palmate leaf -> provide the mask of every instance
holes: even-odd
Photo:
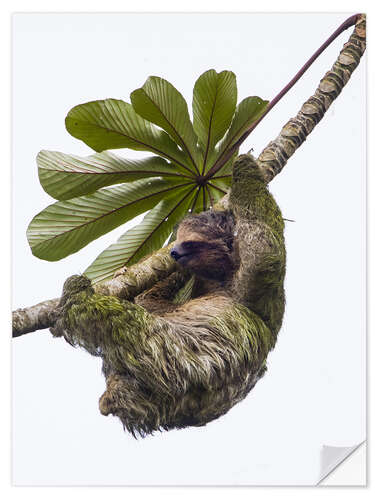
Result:
[[[227,71],[223,71],[219,73],[212,69],[202,74],[195,83],[193,94],[193,123],[194,129],[198,137],[200,147],[203,151],[203,172],[210,154],[219,140],[223,137],[229,126],[236,108],[237,94],[236,78],[233,72]]]
[[[142,222],[129,230],[119,238],[117,242],[111,245],[98,256],[95,260],[83,273],[95,283],[111,278],[116,270],[122,267],[136,262],[141,258],[150,253],[160,248],[165,242],[173,230],[174,226],[183,218],[187,211],[193,197],[194,187],[176,188],[170,197],[162,201],[146,214]]]
[[[193,95],[193,124],[190,119],[185,98],[167,81],[158,77],[150,77],[143,86],[131,94],[132,104],[116,99],[108,99],[89,102],[77,106],[70,110],[66,118],[66,128],[71,134],[93,148],[97,153],[85,158],[51,151],[41,151],[37,158],[40,182],[47,193],[59,200],[38,214],[30,223],[27,234],[33,254],[45,260],[58,260],[79,250],[95,239],[142,213],[149,211],[141,223],[124,234],[119,241],[103,252],[86,270],[86,274],[96,282],[111,277],[115,270],[127,264],[132,264],[148,253],[160,247],[171,234],[176,224],[188,212],[198,213],[213,206],[230,188],[233,161],[250,125],[264,113],[268,103],[257,97],[248,97],[235,108],[237,95],[236,80],[233,72],[209,70],[202,74],[196,82]],[[156,156],[138,160],[123,159],[107,151],[115,148],[126,148],[154,153]]]
[[[38,170],[40,183],[45,191],[54,198],[60,200],[65,200],[91,193],[102,187],[152,177],[160,176],[167,178],[183,179],[188,177],[178,171],[175,166],[160,157],[151,157],[139,160],[123,159],[109,152],[98,153],[85,158],[52,151],[41,151],[37,157]]]
[[[190,119],[186,102],[184,98],[176,88],[166,80],[155,76],[150,76],[141,88],[137,89],[131,93],[131,101],[135,111],[141,116],[147,120],[157,125],[167,132],[185,152],[189,159],[189,163],[198,173],[199,158],[200,154],[197,148],[197,137],[195,133]]]
[[[35,217],[31,222],[27,231],[28,240],[33,254],[40,258],[51,261],[59,260],[77,251],[95,239],[151,208],[162,199],[169,195],[176,188],[184,185],[179,181],[167,180],[156,178],[150,178],[109,188],[103,188],[93,194],[76,198],[66,201],[61,201],[49,206]]]
[[[109,149],[126,148],[142,151],[150,151],[171,161],[182,171],[192,171],[189,166],[189,158],[177,145],[166,132],[159,129],[135,112],[132,105],[123,101],[114,99],[107,99],[85,103],[72,108],[67,115],[65,122],[68,132],[73,136],[81,140],[98,152]]]

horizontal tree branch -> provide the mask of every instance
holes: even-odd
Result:
[[[176,269],[176,262],[170,257],[169,253],[173,243],[171,244],[155,252],[147,258],[135,264],[129,268],[123,273],[112,279],[104,283],[99,283],[94,286],[95,290],[105,295],[113,295],[125,299],[130,300],[146,289],[150,288],[158,281],[166,277]],[[59,303],[59,299],[51,299],[27,308],[18,309],[13,312],[12,325],[13,332],[12,336],[17,337],[36,330],[47,328],[53,325],[53,312]]]
[[[59,302],[59,299],[50,299],[27,308],[21,308],[12,312],[12,336],[17,337],[38,330],[47,328],[51,325],[50,314],[57,306]]]

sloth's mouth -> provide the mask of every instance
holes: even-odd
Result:
[[[192,255],[192,253],[187,253],[180,255],[175,259],[180,265],[182,265],[186,264]]]
[[[173,248],[170,254],[172,258],[180,263],[181,261],[183,262],[187,260],[192,254],[194,252],[189,252],[181,253],[174,249]]]

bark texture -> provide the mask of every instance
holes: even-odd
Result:
[[[59,299],[50,299],[52,300],[47,300],[30,307],[17,309],[11,314],[13,315],[12,320],[13,337],[17,337],[33,331],[47,328],[52,325],[50,315],[55,309],[59,302]]]

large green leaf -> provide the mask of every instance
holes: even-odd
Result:
[[[124,234],[119,241],[105,250],[86,270],[86,274],[96,282],[112,276],[114,271],[124,265],[133,263],[162,245],[171,234],[176,224],[188,212],[199,212],[213,206],[230,188],[233,158],[237,155],[239,145],[249,128],[265,111],[268,103],[257,97],[248,97],[235,108],[237,93],[235,75],[228,71],[218,72],[210,70],[200,76],[194,87],[193,106],[194,124],[191,123],[186,102],[181,94],[166,80],[151,76],[142,87],[131,94],[132,104],[113,99],[88,102],[74,107],[66,116],[66,128],[73,135],[94,149],[97,153],[86,158],[43,150],[38,156],[39,177],[43,188],[59,201],[39,213],[30,223],[27,234],[33,254],[46,260],[58,260],[77,251],[95,239],[140,214],[149,211],[140,224]],[[156,156],[140,160],[121,159],[107,150],[124,148],[153,152]],[[210,178],[206,185],[200,185],[195,175],[208,173]]]
[[[111,245],[99,255],[91,265],[84,272],[94,283],[111,278],[116,270],[126,265],[130,265],[146,255],[160,248],[172,232],[174,225],[184,217],[193,196],[193,189],[190,187],[175,189],[173,195],[161,202],[146,214],[142,222],[129,230],[119,238],[117,242]]]
[[[51,261],[58,260],[77,251],[95,239],[136,216],[150,209],[162,199],[171,194],[173,190],[182,185],[180,181],[167,180],[156,178],[151,178],[109,188],[104,188],[90,195],[79,197],[66,201],[61,201],[49,206],[35,217],[33,219],[28,227],[27,234],[30,246],[34,255],[40,258]]]
[[[198,137],[199,143],[204,153],[203,168],[203,172],[207,160],[211,152],[219,140],[223,137],[229,126],[236,108],[237,94],[236,78],[233,72],[227,71],[223,71],[219,73],[212,69],[202,74],[195,83],[193,94],[193,123],[194,129]]]
[[[143,151],[150,151],[169,160],[183,168],[189,170],[187,166],[189,159],[178,147],[168,134],[153,125],[135,112],[132,105],[123,101],[114,99],[108,99],[84,103],[73,108],[69,112],[65,121],[68,132],[75,137],[81,140],[98,152],[109,149],[126,148]]]
[[[142,88],[137,89],[131,93],[131,101],[136,112],[144,118],[157,125],[167,132],[179,145],[189,158],[191,164],[198,172],[199,154],[197,147],[197,138],[190,119],[186,102],[183,96],[179,93],[175,87],[166,80],[153,76],[148,78]]]
[[[123,159],[109,152],[98,153],[85,158],[52,151],[41,151],[37,157],[38,170],[40,183],[45,191],[57,200],[65,200],[91,193],[102,187],[157,176],[178,178],[182,179],[186,176],[180,173],[175,167],[160,157],[151,157],[139,160]]]

